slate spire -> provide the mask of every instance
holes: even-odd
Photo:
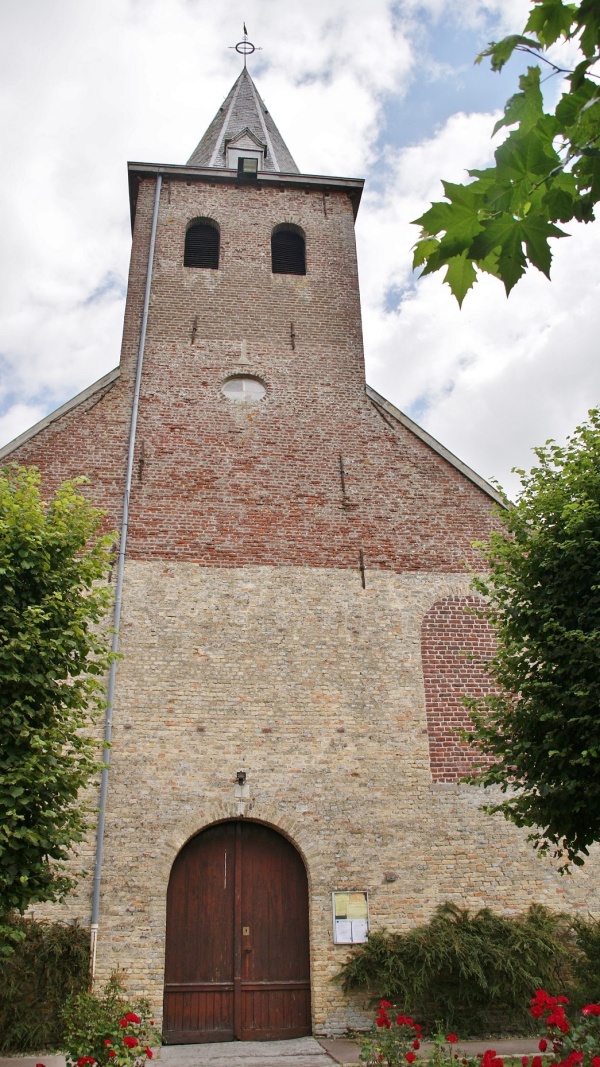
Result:
[[[188,161],[188,166],[227,168],[227,146],[245,136],[262,147],[265,157],[260,169],[269,172],[299,173],[298,169],[269,112],[260,96],[248,71],[244,68]]]

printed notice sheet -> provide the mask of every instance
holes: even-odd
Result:
[[[367,940],[369,927],[368,916],[368,896],[366,892],[336,892],[332,893],[334,937],[334,944],[354,944],[363,943]]]

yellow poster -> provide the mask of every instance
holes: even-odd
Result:
[[[349,894],[347,893],[334,893],[335,905],[335,917],[344,919],[349,918],[348,912]]]
[[[363,892],[355,892],[348,894],[347,917],[350,920],[366,920],[368,916],[367,903],[367,895]]]

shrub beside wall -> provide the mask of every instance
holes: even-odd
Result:
[[[1,961],[0,969],[0,1053],[34,1052],[61,1047],[63,1028],[60,1017],[60,1011],[70,993],[82,992],[87,989],[89,970],[89,932],[77,926],[43,922],[17,916],[8,920],[16,932],[25,936],[16,944],[14,953]]]
[[[576,1008],[600,996],[600,924],[552,912],[539,905],[532,905],[524,915],[513,918],[502,917],[485,908],[474,914],[448,903],[439,907],[430,923],[401,934],[390,934],[384,931],[371,935],[366,945],[353,951],[337,976],[345,991],[366,990],[376,999],[388,999],[431,1032],[439,1022],[445,1029],[458,1031],[462,1037],[532,1032],[532,1021],[527,1004],[537,988],[568,995]]]

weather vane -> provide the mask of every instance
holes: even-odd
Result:
[[[246,69],[247,63],[247,56],[252,54],[257,50],[262,50],[261,48],[254,45],[248,39],[246,25],[244,21],[243,26],[243,40],[239,42],[234,46],[228,46],[233,49],[244,57],[244,69]]]

